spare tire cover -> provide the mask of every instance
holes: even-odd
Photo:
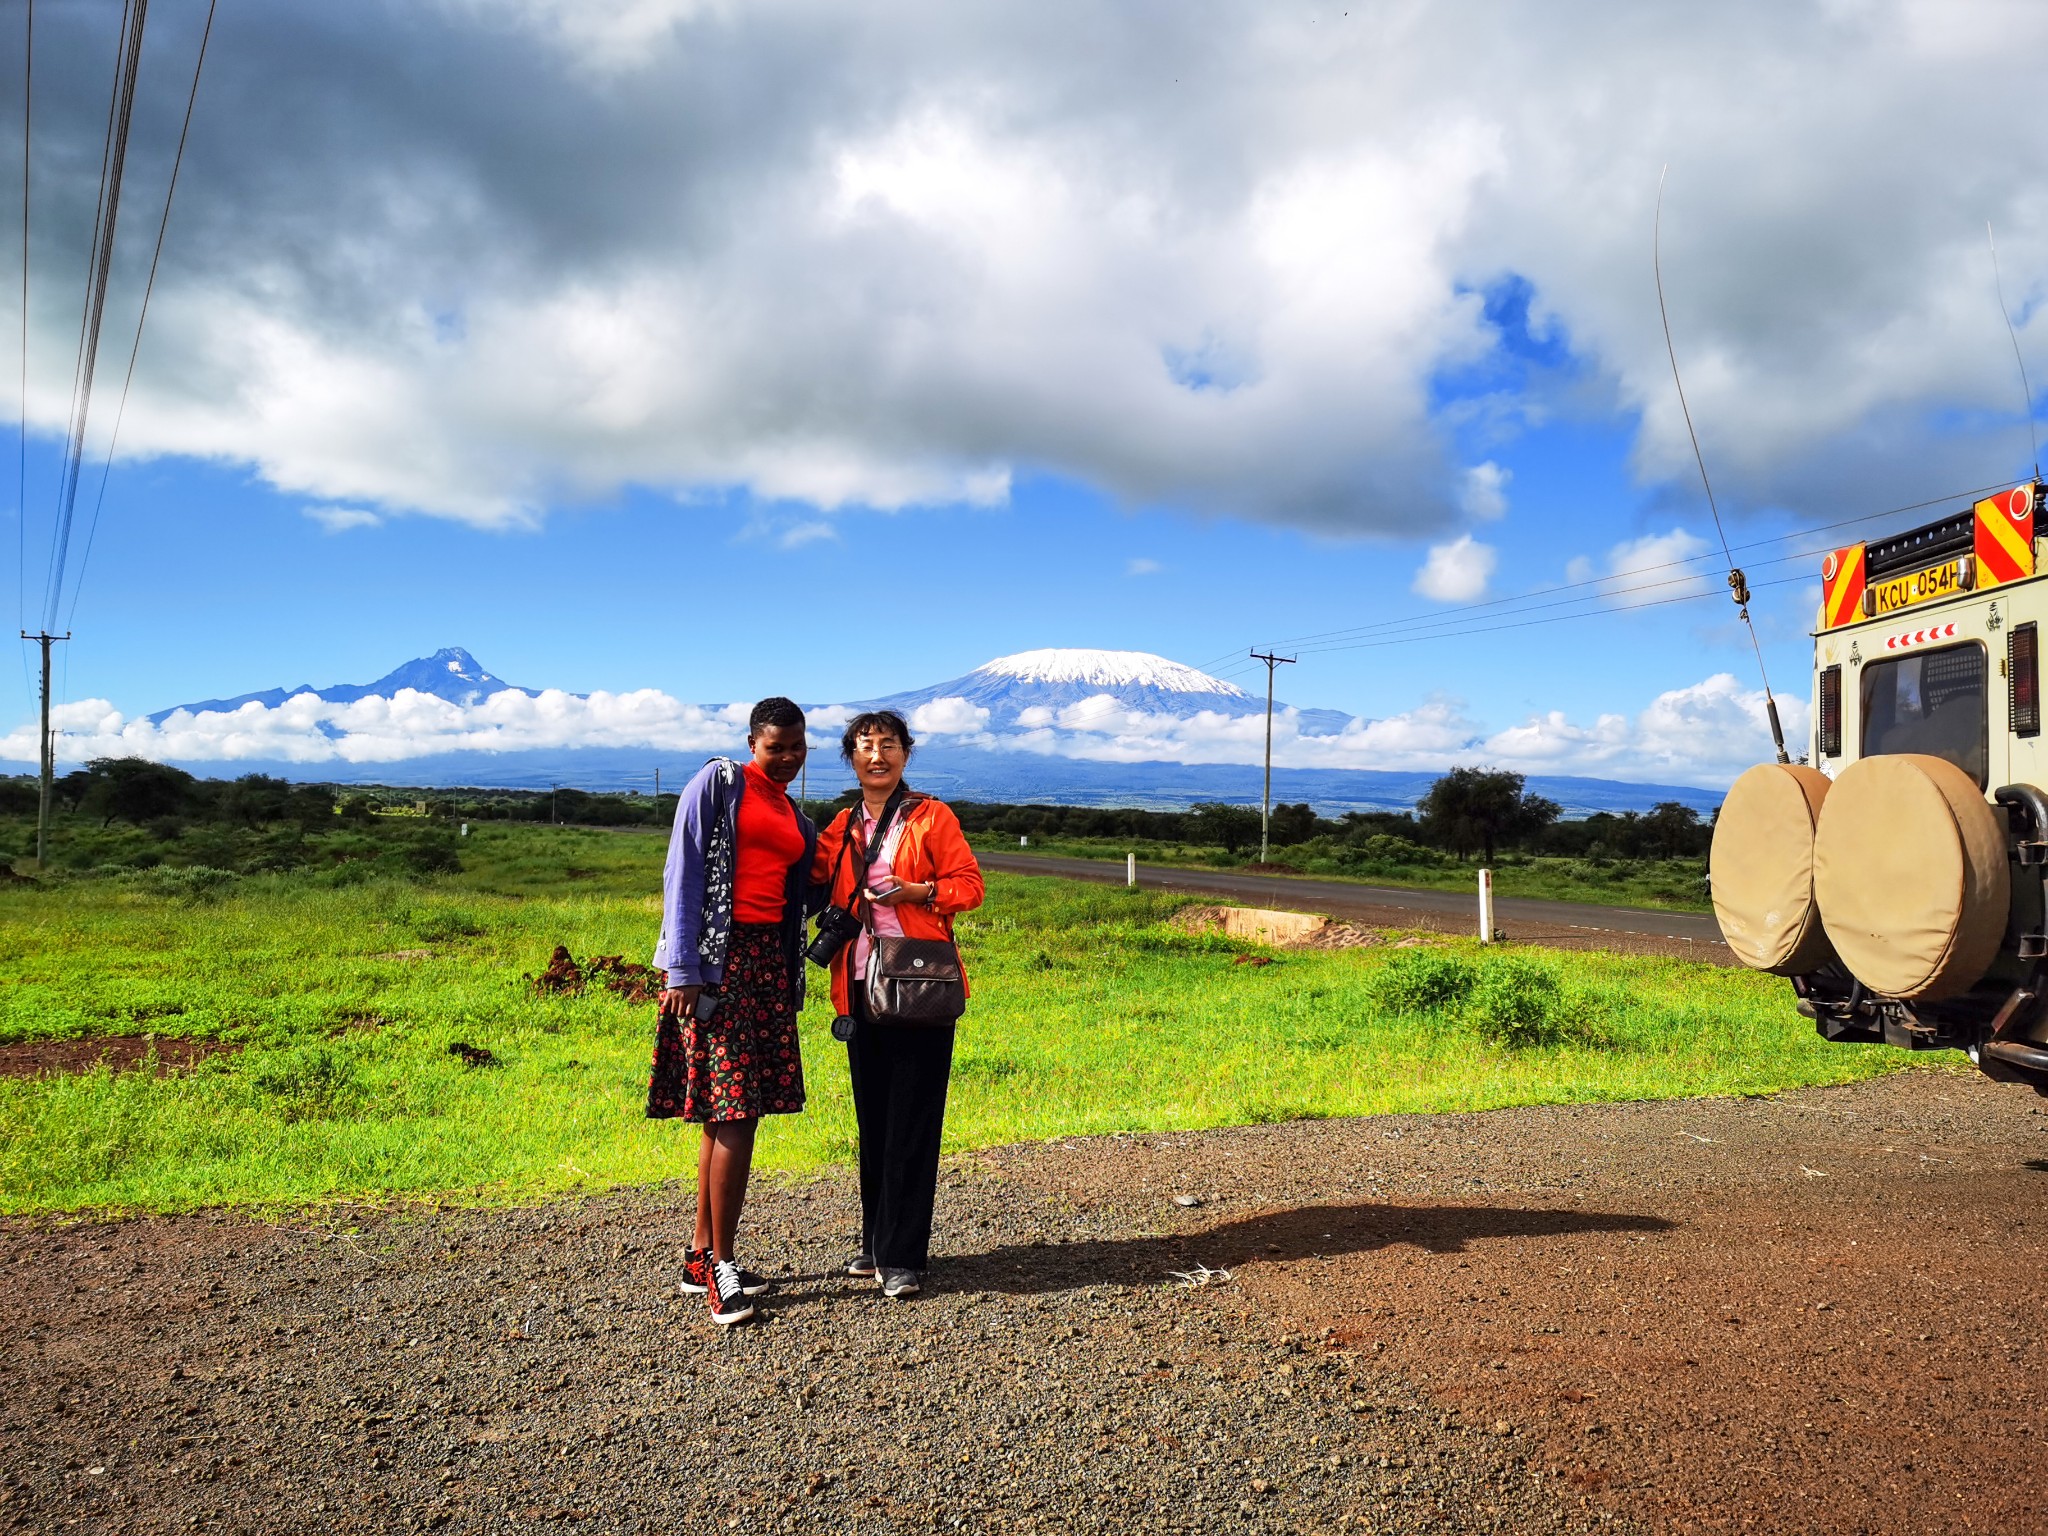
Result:
[[[1831,781],[1817,769],[1798,765],[1760,764],[1744,772],[1732,786],[1715,823],[1710,859],[1712,901],[1725,941],[1745,965],[1784,976],[1815,971],[1831,954],[1813,894],[1814,830]]]
[[[1979,981],[1997,953],[2007,924],[2010,884],[2003,815],[1986,803],[1972,778],[1947,760],[1921,754],[1865,758],[1843,770],[1822,808],[1815,843],[1815,891],[1828,937],[1852,974],[1879,995],[1909,1000],[1936,1000],[1961,993]]]

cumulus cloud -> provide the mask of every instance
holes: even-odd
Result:
[[[1715,548],[1709,541],[1680,527],[1666,533],[1646,535],[1614,545],[1600,562],[1586,556],[1575,557],[1566,565],[1566,580],[1575,583],[1599,583],[1601,595],[1625,603],[1641,603],[1705,593],[1718,587],[1720,572],[1714,564],[1698,559]]]
[[[1506,489],[1512,478],[1512,472],[1491,461],[1467,468],[1463,475],[1459,499],[1461,508],[1467,515],[1484,520],[1497,520],[1504,516],[1508,508]]]
[[[1448,603],[1468,602],[1483,595],[1496,567],[1498,555],[1494,547],[1480,543],[1469,533],[1448,543],[1432,546],[1412,585],[1414,592],[1436,601]]]
[[[104,700],[79,701],[51,710],[60,759],[76,762],[104,756],[136,756],[182,762],[280,761],[294,764],[395,762],[436,753],[462,751],[488,753],[567,748],[648,746],[694,750],[730,750],[742,742],[749,705],[742,702],[718,708],[683,704],[656,689],[579,696],[551,689],[534,695],[507,689],[467,707],[404,688],[391,698],[374,696],[338,705],[305,693],[272,707],[253,702],[230,712],[174,712],[159,723],[127,717]],[[27,722],[0,740],[0,759],[36,760],[37,726]]]
[[[448,752],[498,753],[600,747],[732,752],[741,746],[750,705],[689,706],[653,688],[623,693],[502,692],[466,706],[409,690],[341,705],[302,694],[273,707],[252,703],[232,711],[174,712],[159,723],[129,718],[104,700],[78,701],[52,710],[60,761],[131,755],[232,770],[237,763],[290,763],[317,777],[319,764],[395,763]],[[1719,786],[1771,752],[1763,697],[1724,673],[1659,695],[1635,719],[1608,713],[1585,725],[1553,710],[1489,733],[1456,698],[1439,695],[1392,717],[1350,720],[1339,732],[1309,732],[1293,707],[1275,712],[1272,761],[1294,768],[1436,770],[1472,761],[1535,772]],[[954,745],[1103,761],[1250,765],[1263,760],[1264,713],[1171,715],[1133,708],[1105,694],[1061,708],[1026,709],[1012,728],[989,730],[990,711],[956,696],[926,702],[911,713],[912,729]],[[26,721],[0,740],[0,760],[35,761],[37,727]],[[1808,733],[1808,710],[1801,699],[1779,698],[1788,738],[1796,746]],[[822,735],[840,730],[852,712],[844,704],[807,709],[809,727]]]
[[[912,710],[908,722],[913,732],[935,735],[967,735],[979,732],[985,727],[990,717],[990,710],[957,696],[948,696],[926,702]]]
[[[682,493],[737,488],[813,509],[1005,500],[1017,465],[1069,477],[1133,504],[1171,504],[1335,531],[1429,535],[1494,505],[1506,486],[1456,471],[1440,381],[1503,345],[1481,295],[1512,273],[1580,364],[1568,386],[1638,421],[1636,463],[1653,480],[1692,473],[1648,281],[1646,244],[1660,165],[1672,166],[1662,239],[1672,321],[1705,449],[1730,497],[1817,509],[1976,485],[2022,451],[1980,230],[1996,221],[2028,352],[2048,329],[2038,272],[2048,271],[2048,123],[1994,83],[2048,44],[2048,9],[1876,0],[1648,8],[1620,25],[1598,0],[1505,10],[1464,3],[1297,14],[1245,2],[1181,16],[1133,7],[691,0],[445,0],[437,5],[276,0],[214,48],[124,431],[124,450],[250,465],[274,487],[342,508],[416,510],[501,527],[634,484]],[[90,225],[113,3],[55,8],[40,72],[35,271],[67,271]],[[53,282],[33,291],[29,421],[57,434],[68,409],[76,295]],[[138,122],[176,121],[178,71],[144,71]],[[137,135],[130,184],[161,185],[172,135]],[[197,14],[157,19],[151,47],[189,59]],[[115,310],[138,294],[145,244],[121,247]]]

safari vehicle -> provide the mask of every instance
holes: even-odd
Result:
[[[1714,906],[1724,937],[1743,964],[1789,978],[1801,1010],[1828,1040],[1964,1050],[1987,1075],[2048,1093],[2048,911],[2048,750],[2041,735],[2040,629],[2048,619],[2048,578],[2037,569],[2037,538],[2048,488],[2034,480],[1917,529],[1828,554],[1814,636],[1813,734],[1806,762],[1752,767],[1734,783],[1717,822],[1710,862]]]

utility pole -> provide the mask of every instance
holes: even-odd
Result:
[[[45,866],[53,784],[54,746],[50,723],[51,684],[51,645],[71,639],[70,634],[54,635],[44,631],[32,636],[24,630],[20,638],[37,640],[41,650],[40,735],[40,787],[36,850],[36,867],[40,872]]]
[[[1260,863],[1268,862],[1268,852],[1271,782],[1271,742],[1274,695],[1274,674],[1278,665],[1295,663],[1296,657],[1283,658],[1273,654],[1253,651],[1251,657],[1266,663],[1268,671],[1268,681],[1265,738],[1264,787],[1262,797]]]

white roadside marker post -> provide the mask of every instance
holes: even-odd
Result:
[[[1493,897],[1492,880],[1493,871],[1482,867],[1478,872],[1479,910],[1479,935],[1481,943],[1490,943],[1494,941]]]
[[[1127,886],[1134,888],[1137,884],[1137,860],[1134,852],[1127,854],[1127,865],[1126,870]]]

